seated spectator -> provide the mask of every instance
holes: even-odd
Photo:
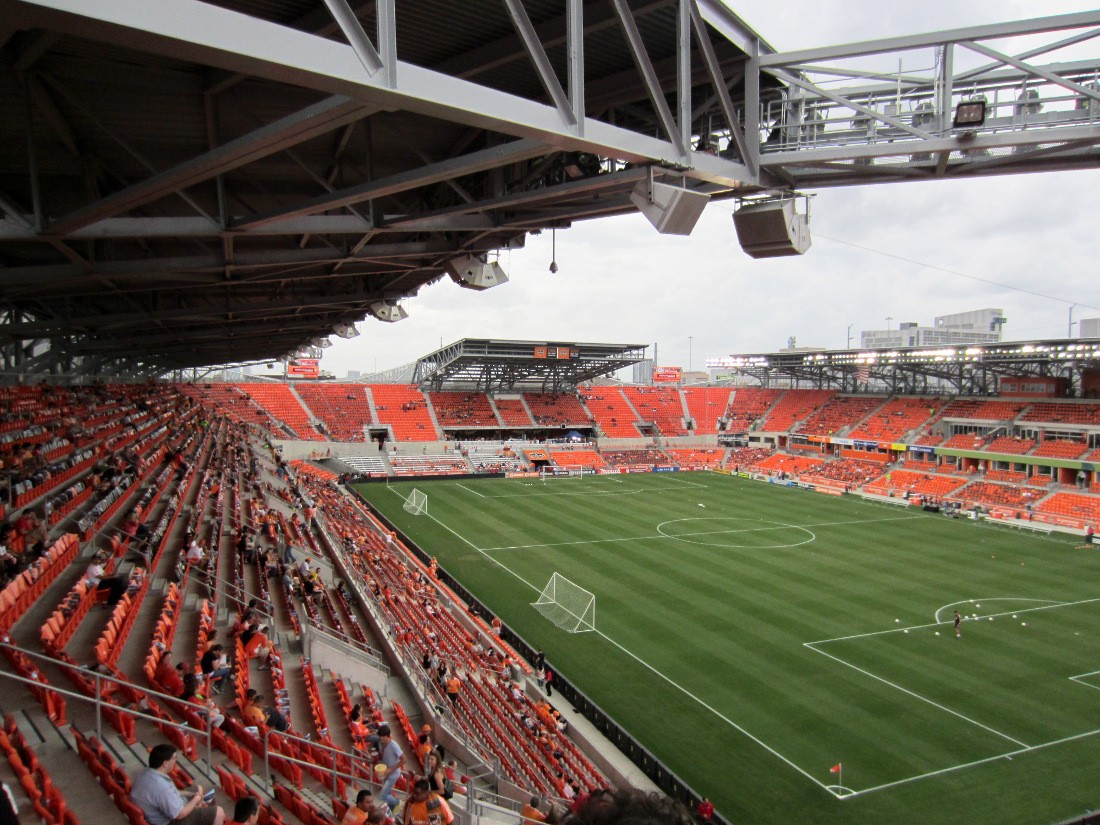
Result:
[[[232,674],[232,669],[228,664],[228,659],[221,644],[214,644],[204,653],[200,662],[200,666],[203,674],[210,679],[211,687],[214,693],[220,693],[226,681]]]
[[[209,726],[220,728],[225,721],[225,717],[218,706],[210,699],[204,696],[200,690],[201,682],[200,678],[194,673],[188,673],[183,678],[184,688],[180,697],[182,701],[188,702],[197,706],[199,715],[207,720]]]
[[[161,686],[164,692],[177,697],[182,696],[184,689],[184,683],[182,673],[182,665],[173,665],[171,651],[166,650],[163,654],[154,673],[154,681]]]
[[[384,809],[375,803],[371,789],[363,789],[358,792],[355,804],[349,807],[341,821],[341,825],[362,825],[369,822],[373,825],[380,825],[385,819]]]
[[[189,789],[187,801],[169,777],[177,761],[177,749],[171,744],[159,744],[150,751],[148,765],[134,777],[129,797],[142,811],[149,825],[167,825],[171,822],[177,825],[222,825],[225,821],[225,813],[220,807],[207,805],[203,801],[202,786],[196,785]]]
[[[257,628],[250,626],[241,632],[240,639],[247,657],[256,658],[261,662],[261,670],[267,669],[267,665],[271,652],[271,645],[266,635],[267,626]],[[259,622],[253,622],[254,626]]]
[[[432,750],[425,756],[423,778],[428,781],[430,790],[440,795],[445,799],[453,798],[452,782],[447,779],[441,758]]]
[[[534,823],[546,821],[547,815],[540,810],[541,799],[537,796],[531,798],[530,802],[524,805],[521,813],[524,823]]]
[[[238,799],[235,805],[232,825],[254,825],[258,822],[260,810],[260,805],[259,800],[254,796],[248,795]]]
[[[263,706],[264,696],[260,694],[256,694],[251,697],[249,702],[242,711],[242,716],[247,725],[256,726],[265,725],[267,717]]]
[[[105,571],[103,564],[104,560],[100,553],[96,553],[93,557],[91,562],[85,572],[84,577],[84,581],[89,588],[97,587]]]
[[[713,818],[714,812],[714,804],[705,796],[700,802],[696,809],[696,814],[699,820],[703,822],[708,822]]]
[[[281,732],[286,732],[289,727],[289,722],[276,704],[268,707],[264,710],[266,724],[275,730]]]
[[[190,564],[195,564],[200,563],[205,560],[206,556],[205,552],[196,540],[192,540],[186,552],[185,557],[186,561]]]
[[[440,796],[430,790],[429,784],[426,779],[418,779],[404,805],[402,821],[403,825],[450,825],[454,817],[447,802]]]

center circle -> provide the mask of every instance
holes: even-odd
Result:
[[[781,522],[735,517],[695,517],[666,521],[657,525],[657,532],[663,536],[696,545],[750,549],[768,549],[791,548],[810,543],[816,539],[816,535],[809,529]],[[791,540],[769,543],[781,539],[788,534]]]

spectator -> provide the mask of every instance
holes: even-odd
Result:
[[[176,764],[178,750],[171,744],[161,744],[154,747],[149,754],[148,767],[141,770],[134,778],[129,797],[142,811],[149,825],[167,825],[171,822],[177,825],[224,825],[225,813],[220,807],[204,804],[202,786],[196,785],[189,789],[187,802],[176,787],[170,775]]]
[[[228,666],[228,659],[221,644],[214,644],[204,653],[200,662],[200,666],[203,674],[210,679],[211,688],[214,693],[221,693],[225,682],[232,675],[232,668]]]
[[[373,822],[381,820],[373,817],[381,813],[374,801],[371,789],[363,789],[358,792],[355,804],[349,807],[341,821],[341,825],[362,825],[368,821]]]
[[[681,803],[655,792],[646,792],[632,788],[614,790],[597,790],[565,820],[570,825],[616,825],[628,823],[660,823],[664,825],[694,825],[691,815]]]
[[[461,687],[461,683],[456,673],[447,680],[446,687],[446,695],[453,705],[457,704],[458,697]]]
[[[262,724],[266,724],[266,714],[263,707],[264,696],[256,693],[242,711],[242,716],[248,725],[258,726]]]
[[[154,681],[161,686],[164,692],[177,697],[181,696],[184,690],[184,684],[181,671],[183,665],[172,665],[172,654],[170,650],[165,650],[154,673]]]
[[[241,798],[235,804],[233,820],[231,825],[254,825],[258,822],[260,809],[260,804],[258,799],[254,796],[249,795]]]
[[[450,825],[454,817],[447,802],[437,794],[431,791],[427,780],[419,779],[415,784],[404,806],[403,825]]]
[[[385,765],[385,771],[379,796],[381,800],[388,806],[391,812],[397,808],[398,800],[393,793],[393,789],[402,775],[405,764],[405,757],[400,747],[392,740],[390,727],[384,724],[378,728],[380,764]]]
[[[714,812],[714,804],[706,797],[704,797],[697,806],[696,810],[697,818],[703,822],[708,822],[713,818]]]
[[[531,798],[530,802],[525,804],[521,812],[524,823],[536,823],[546,821],[547,815],[540,810],[541,799],[537,796]]]
[[[89,588],[97,587],[105,571],[103,564],[103,559],[100,553],[96,553],[84,574],[84,581]]]

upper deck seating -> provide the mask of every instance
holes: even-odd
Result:
[[[294,387],[314,414],[322,420],[331,439],[337,441],[362,442],[367,439],[365,427],[374,423],[364,384],[297,382]]]
[[[373,384],[370,388],[380,424],[389,424],[397,441],[433,441],[440,440],[440,435],[437,431],[427,407],[427,403],[421,391],[414,385]]]
[[[985,437],[979,435],[967,433],[960,433],[950,437],[942,446],[946,448],[974,450],[981,450],[985,444]]]
[[[497,429],[502,425],[494,412],[485,393],[479,392],[454,392],[435,391],[427,393],[440,426],[445,429],[493,428]]]
[[[1100,403],[1093,402],[1081,403],[1057,402],[1037,402],[1032,404],[1020,419],[1022,421],[1030,421],[1079,425],[1100,425]]]
[[[727,430],[731,432],[746,432],[753,429],[757,429],[756,424],[762,423],[761,419],[767,411],[779,398],[783,394],[783,390],[745,387],[739,387],[734,390],[726,417],[728,421]]]
[[[1025,402],[993,400],[973,398],[964,398],[953,401],[943,409],[937,419],[956,418],[989,421],[1010,421],[1029,405]]]
[[[1024,455],[1034,448],[1036,443],[1034,440],[1015,436],[1002,436],[994,439],[986,448],[986,451],[993,453],[1004,453],[1018,455]]]
[[[517,428],[528,429],[535,425],[521,398],[499,398],[494,399],[497,411],[504,427],[509,428]]]
[[[884,398],[873,396],[856,396],[838,395],[830,399],[810,415],[798,428],[798,433],[810,435],[836,435],[848,427],[854,425],[883,403]]]
[[[1060,439],[1052,439],[1043,442],[1033,451],[1031,455],[1067,459],[1078,459],[1089,449],[1085,442]]]
[[[660,451],[652,448],[644,449],[616,450],[602,450],[601,454],[605,463],[609,465],[618,467],[643,465],[666,464],[670,463],[669,458]]]
[[[852,439],[876,441],[899,441],[908,433],[922,426],[933,417],[942,404],[938,399],[903,396],[897,396],[888,401],[848,434]]]
[[[628,386],[623,388],[624,393],[642,419],[655,423],[663,436],[682,436],[688,434],[683,422],[684,416],[683,404],[678,390],[674,387],[661,386],[645,387]]]
[[[682,390],[688,406],[689,412],[694,422],[694,435],[714,435],[717,431],[718,419],[724,417],[731,394],[729,388],[719,387],[690,387]]]
[[[758,429],[770,432],[786,432],[791,430],[796,423],[805,419],[835,396],[835,390],[788,390],[776,403],[762,425]]]
[[[325,440],[324,436],[313,427],[308,414],[288,385],[275,383],[250,383],[239,385],[240,389],[268,412],[277,420],[284,423],[302,440]]]
[[[531,411],[535,424],[541,426],[566,428],[573,427],[590,427],[592,422],[591,416],[587,413],[576,395],[567,393],[533,393],[529,392],[522,395]]]
[[[638,438],[641,434],[634,424],[637,417],[618,387],[606,386],[580,387],[580,395],[600,427],[607,436],[615,438]]]

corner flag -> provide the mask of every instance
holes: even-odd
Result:
[[[842,769],[842,763],[838,763],[830,768],[830,773],[839,773]]]

